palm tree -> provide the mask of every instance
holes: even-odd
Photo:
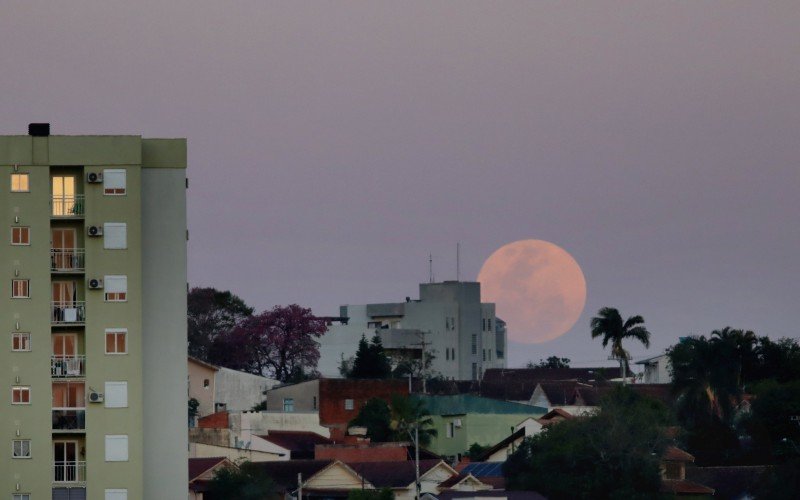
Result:
[[[650,332],[643,326],[644,322],[643,317],[638,315],[629,317],[624,323],[618,309],[605,307],[598,312],[598,316],[591,319],[591,338],[603,337],[602,344],[604,348],[611,342],[611,353],[613,357],[619,360],[623,375],[623,385],[627,380],[628,362],[630,355],[622,346],[623,339],[629,338],[638,339],[647,349],[650,344]]]
[[[758,339],[756,335],[753,331],[737,329],[728,326],[720,330],[715,330],[711,332],[710,341],[715,344],[720,354],[726,358],[733,358],[727,360],[737,362],[737,368],[736,385],[743,391],[746,384],[751,381],[758,362],[756,348]]]
[[[417,398],[405,397],[397,394],[392,397],[391,406],[391,418],[390,427],[395,433],[395,438],[398,442],[408,440],[418,424],[419,442],[420,446],[427,446],[433,437],[437,436],[437,431],[433,426],[433,421],[423,401]]]

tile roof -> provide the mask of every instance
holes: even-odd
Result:
[[[309,478],[335,461],[331,460],[289,460],[286,461],[252,462],[252,467],[256,468],[272,479],[278,487],[289,490],[294,490],[297,486],[297,476],[300,472],[305,480]]]
[[[713,489],[691,481],[681,480],[674,480],[662,479],[661,484],[661,492],[666,493],[679,494],[714,495],[715,490]]]
[[[661,458],[666,461],[687,462],[694,462],[695,458],[690,454],[685,451],[678,448],[674,446],[668,446]]]
[[[188,458],[188,465],[189,481],[192,481],[210,469],[211,469],[221,462],[226,461],[227,457],[211,457],[207,458]]]
[[[399,488],[406,487],[414,482],[416,478],[415,466],[415,462],[411,460],[399,462],[349,462],[346,464],[377,488],[389,487],[390,488]],[[421,476],[442,462],[439,460],[420,460],[419,464]]]
[[[316,444],[331,444],[334,442],[318,434],[306,431],[271,431],[266,435],[259,435],[259,437],[288,450],[290,450],[292,459],[313,459]]]

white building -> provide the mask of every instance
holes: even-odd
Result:
[[[406,302],[358,305],[344,305],[340,307],[340,316],[347,319],[343,324],[333,325],[321,339],[319,370],[323,376],[338,377],[341,360],[354,356],[363,334],[369,340],[376,334],[380,335],[383,345],[396,362],[401,355],[419,359],[422,355],[424,342],[426,355],[433,353],[435,357],[430,371],[451,379],[479,379],[487,368],[506,368],[506,334],[505,323],[495,316],[495,303],[481,303],[479,282],[446,281],[442,283],[421,284],[418,301],[406,297]]]
[[[635,364],[644,366],[643,378],[642,382],[646,384],[666,384],[671,383],[672,379],[670,369],[669,357],[665,353],[660,355],[649,358],[636,362]]]

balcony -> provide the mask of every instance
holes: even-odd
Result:
[[[51,376],[54,378],[58,378],[81,377],[85,376],[85,355],[63,356],[53,355],[51,358]]]
[[[81,431],[85,430],[85,408],[52,408],[52,429],[59,431]]]
[[[51,272],[67,273],[84,272],[85,268],[85,249],[51,249]]]
[[[86,461],[54,461],[54,470],[53,481],[56,483],[81,483],[86,481]]]
[[[82,218],[85,213],[85,197],[81,194],[77,194],[75,195],[52,195],[52,211],[51,216],[54,218]]]
[[[51,302],[51,323],[54,325],[66,325],[83,324],[85,321],[85,301],[70,301],[66,302]]]

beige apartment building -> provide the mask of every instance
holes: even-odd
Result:
[[[6,290],[0,297],[0,379],[5,388],[0,394],[0,499],[16,500],[170,500],[185,497],[187,480],[186,393],[186,139],[146,139],[139,136],[50,136],[48,124],[31,124],[28,135],[0,136],[0,204],[5,242],[0,239],[0,259]]]

